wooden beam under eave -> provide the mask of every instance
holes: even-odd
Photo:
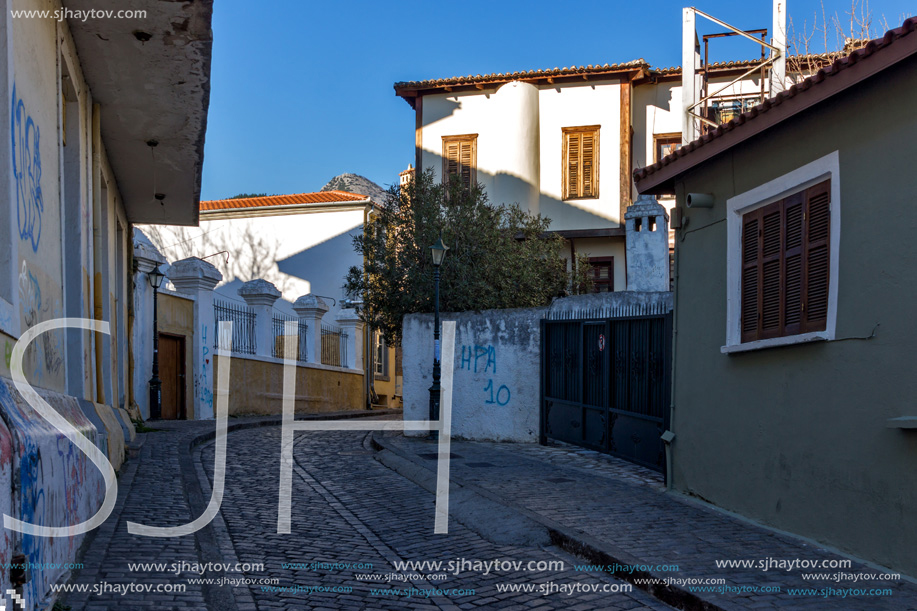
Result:
[[[423,121],[422,117],[423,111],[423,96],[417,96],[415,103],[415,178],[419,172],[423,173],[422,160],[422,151]]]
[[[626,208],[631,204],[632,188],[632,107],[631,103],[633,84],[628,80],[620,83],[620,197],[620,222],[623,227]]]
[[[475,88],[479,90],[483,90],[484,88],[484,84],[480,83],[476,83],[475,86]]]

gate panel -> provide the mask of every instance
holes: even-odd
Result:
[[[605,407],[607,399],[607,351],[605,347],[606,322],[589,322],[583,324],[583,386],[584,390],[583,397],[583,404],[592,406]]]
[[[664,471],[664,446],[660,437],[667,427],[671,354],[671,313],[663,314],[598,319],[548,320],[542,322],[542,440],[553,439],[607,452],[658,470]]]

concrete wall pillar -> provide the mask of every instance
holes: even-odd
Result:
[[[364,323],[359,317],[355,309],[349,308],[340,310],[336,317],[337,324],[341,327],[347,337],[345,338],[346,346],[346,357],[342,364],[346,368],[363,370],[363,335]]]
[[[282,293],[271,283],[263,279],[254,279],[243,284],[238,293],[245,301],[253,311],[255,315],[255,333],[256,355],[272,357],[274,352],[274,340],[272,324],[273,314],[273,305]]]
[[[294,303],[293,307],[300,319],[307,324],[307,334],[305,354],[307,355],[307,362],[314,363],[321,363],[321,324],[323,316],[330,309],[321,298],[311,294],[307,294],[298,298]]]
[[[149,383],[152,373],[153,341],[153,290],[149,282],[148,274],[155,268],[163,265],[166,261],[165,257],[158,251],[142,232],[135,228],[133,239],[133,259],[134,263],[133,278],[133,322],[130,331],[132,360],[131,382],[133,401],[128,407],[132,417],[140,417],[144,420],[149,419]]]
[[[657,202],[654,196],[641,195],[637,202],[628,207],[625,214],[626,232],[626,259],[627,263],[626,290],[631,291],[664,292],[669,290],[669,266],[668,215],[664,207]]]
[[[213,303],[213,289],[222,279],[222,274],[211,264],[195,257],[191,257],[174,263],[170,266],[167,275],[177,291],[191,297],[194,301],[194,327],[192,368],[193,383],[192,418],[200,420],[214,418],[213,401],[214,364],[213,359],[216,331]]]

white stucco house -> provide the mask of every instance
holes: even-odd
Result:
[[[283,302],[278,302],[277,307],[284,310],[284,302],[292,303],[300,296],[311,293],[326,299],[332,307],[327,316],[332,321],[344,296],[342,288],[344,278],[350,266],[362,266],[362,258],[354,251],[353,238],[362,233],[364,223],[374,204],[368,196],[343,191],[322,192],[204,201],[200,202],[200,222],[198,227],[165,226],[140,226],[167,259],[173,261],[193,256],[210,261],[224,276],[217,288],[217,293],[238,300],[237,289],[246,281],[262,278],[271,282],[281,291]]]
[[[683,143],[682,79],[681,68],[653,68],[640,58],[631,62],[445,78],[395,83],[394,91],[415,109],[415,168],[432,168],[437,178],[460,171],[464,179],[482,183],[492,202],[513,203],[552,219],[552,229],[568,240],[570,260],[578,253],[586,254],[594,268],[596,291],[623,290],[627,287],[623,215],[635,196],[631,175],[633,169],[651,165]],[[711,122],[722,123],[765,98],[770,90],[766,72],[759,70],[717,93],[704,110]],[[754,60],[708,64],[698,79],[698,91],[714,93],[755,66]],[[665,198],[659,201],[670,210],[675,199]]]
[[[348,269],[364,265],[361,257],[354,249],[353,238],[362,234],[365,222],[377,204],[368,196],[339,190],[320,192],[201,201],[199,226],[138,226],[170,263],[195,256],[212,264],[222,273],[222,279],[216,287],[214,299],[245,305],[237,290],[246,282],[260,278],[271,282],[282,294],[272,307],[287,316],[296,317],[292,304],[300,297],[311,294],[323,300],[330,307],[323,317],[324,324],[334,326],[341,310],[345,308],[343,286]],[[372,374],[372,390],[383,405],[396,405],[401,392],[396,368],[395,349],[386,346],[380,334],[367,330],[364,370]]]

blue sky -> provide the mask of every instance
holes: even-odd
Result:
[[[337,174],[353,171],[387,187],[413,159],[414,111],[392,91],[394,81],[628,61],[642,57],[655,66],[680,65],[681,7],[688,3],[668,0],[512,2],[465,0],[459,3],[370,1],[337,3],[302,0],[275,0],[259,3],[237,0],[220,0],[214,3],[212,85],[201,199],[218,199],[244,192],[291,193],[316,191]],[[695,6],[735,26],[749,29],[770,27],[772,5],[769,0],[739,1],[702,3]],[[874,0],[868,5],[876,22],[883,16],[892,28],[914,12],[913,0]],[[821,23],[822,3],[818,0],[788,0],[788,11],[798,30],[817,13]],[[836,13],[849,28],[850,0],[823,0],[828,19]],[[757,49],[751,44],[723,48],[718,60],[754,56]],[[818,34],[816,51],[822,50],[823,38]],[[711,23],[703,32],[719,31]]]

